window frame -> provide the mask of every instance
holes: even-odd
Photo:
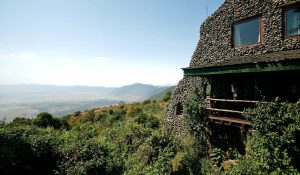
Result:
[[[263,43],[263,38],[264,40],[263,33],[263,28],[262,15],[256,15],[254,16],[253,16],[245,18],[233,23],[231,28],[232,32],[232,47],[235,48],[245,47],[250,46],[257,45]],[[234,30],[235,25],[236,25],[250,21],[254,20],[257,19],[259,20],[259,42],[247,44],[237,45],[235,45],[235,28]]]
[[[183,115],[183,113],[184,111],[182,102],[177,102],[176,104],[176,108],[175,112],[177,116],[179,115]]]
[[[287,33],[287,11],[295,8],[300,8],[300,4],[298,2],[297,4],[293,4],[289,5],[284,8],[283,8],[284,24],[284,28],[283,26],[284,30],[284,37],[285,39],[300,38],[300,33],[296,35],[294,35],[288,36]]]

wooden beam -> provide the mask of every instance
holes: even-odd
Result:
[[[244,103],[259,103],[266,104],[270,102],[267,102],[260,101],[246,100],[240,100],[226,99],[209,98],[206,98],[206,100],[211,101],[216,101],[225,102],[229,102]]]
[[[235,113],[240,114],[244,114],[244,112],[240,111],[231,110],[225,109],[211,108],[206,108],[207,110],[220,112]]]
[[[228,125],[232,125],[234,123],[239,124],[243,126],[244,125],[251,125],[251,122],[247,120],[245,120],[234,118],[227,117],[217,116],[209,116],[209,118],[210,120],[215,122],[216,120],[216,123],[223,124],[227,123]]]

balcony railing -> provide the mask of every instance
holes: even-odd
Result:
[[[222,99],[214,98],[207,97],[209,98],[206,98],[206,101],[209,102],[209,106],[205,109],[210,110],[211,114],[209,117],[210,120],[215,123],[229,125],[239,126],[243,126],[247,125],[251,126],[251,122],[247,120],[245,120],[235,117],[228,117],[228,113],[236,116],[236,115],[240,116],[240,115],[244,114],[244,112],[239,110],[231,109],[226,109],[215,107],[214,104],[216,102],[227,103],[225,104],[232,103],[241,104],[245,105],[250,104],[255,104],[259,103],[262,104],[266,104],[270,102],[261,101],[247,100]],[[225,112],[227,115],[224,115]],[[231,105],[226,105],[229,106]]]

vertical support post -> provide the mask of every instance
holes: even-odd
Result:
[[[259,91],[258,84],[257,75],[255,72],[254,77],[254,100],[259,100]]]
[[[209,77],[210,89],[210,97],[213,97],[214,99],[214,89],[213,91],[214,88],[212,76]],[[212,108],[213,108],[213,103],[211,100],[209,103],[209,107]]]

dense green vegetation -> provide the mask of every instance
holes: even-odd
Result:
[[[47,113],[41,113],[34,119],[26,119],[18,118],[8,124],[0,123],[0,174],[128,174],[264,174],[299,174],[300,140],[300,103],[294,104],[276,102],[266,105],[259,105],[254,109],[249,109],[244,117],[252,121],[255,132],[245,140],[246,154],[242,155],[234,151],[229,155],[220,148],[214,146],[210,147],[207,120],[208,114],[196,92],[191,96],[186,104],[187,114],[186,123],[188,135],[180,139],[173,136],[171,131],[164,128],[163,119],[164,111],[170,98],[170,92],[159,101],[147,100],[141,103],[125,104],[79,112],[58,119]]]
[[[268,104],[257,104],[256,108],[246,110],[243,117],[251,121],[253,126],[253,132],[249,134],[245,141],[246,151],[244,155],[239,154],[237,150],[224,150],[214,145],[209,143],[207,119],[207,113],[202,102],[200,101],[196,91],[191,96],[186,106],[188,115],[186,120],[190,133],[201,146],[197,146],[207,153],[199,156],[201,164],[201,172],[204,174],[247,174],[251,175],[258,174],[300,174],[300,163],[299,165],[300,157],[300,101],[294,104],[285,102],[276,101]],[[211,146],[211,150],[207,150],[209,145]]]
[[[9,124],[1,123],[0,128],[0,170],[1,174],[166,174],[175,173],[181,171],[181,164],[183,145],[170,134],[166,132],[163,126],[163,118],[164,110],[168,102],[169,97],[165,96],[162,101],[155,101],[147,100],[142,103],[125,104],[82,112],[78,112],[61,118],[56,118],[48,113],[41,113],[34,119],[26,119],[18,118]]]

